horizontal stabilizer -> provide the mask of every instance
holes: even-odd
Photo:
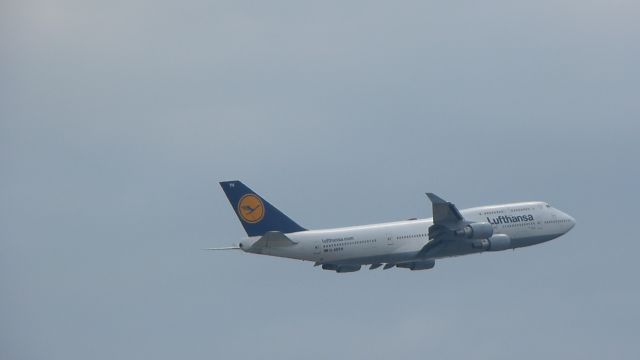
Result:
[[[293,241],[283,233],[278,231],[270,231],[266,233],[260,238],[250,246],[252,250],[264,248],[282,247],[295,245],[297,243]]]
[[[229,247],[208,248],[202,250],[238,250],[241,248],[238,246],[231,246]]]

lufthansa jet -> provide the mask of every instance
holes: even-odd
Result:
[[[415,219],[368,225],[316,230],[305,229],[239,181],[225,181],[220,184],[244,228],[248,236],[240,241],[237,246],[208,249],[213,250],[227,250],[238,249],[250,253],[310,261],[323,269],[342,273],[358,271],[365,264],[371,269],[381,268],[388,269],[395,267],[416,270],[424,270],[434,268],[436,259],[493,251],[499,251],[529,246],[549,241],[565,234],[575,226],[574,218],[544,202],[525,202],[486,206],[458,210],[454,204],[446,201],[431,192],[426,194],[431,202],[433,218]]]

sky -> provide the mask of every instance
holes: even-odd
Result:
[[[372,359],[412,357],[498,359],[638,359],[640,326],[637,215],[640,136],[640,4],[632,0],[448,1],[172,1],[7,0],[0,7],[0,359],[301,359]],[[235,252],[205,252],[202,248],[231,245],[246,236],[217,182],[240,179],[304,227],[314,229],[432,216],[425,192],[434,192],[462,208],[530,200],[545,201],[576,218],[577,227],[561,238],[530,248],[440,260],[430,271],[381,270],[339,274],[314,268],[311,263]]]

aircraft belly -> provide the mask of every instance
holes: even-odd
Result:
[[[414,251],[415,252],[397,253],[393,253],[377,255],[352,257],[341,259],[337,259],[331,263],[340,264],[356,264],[363,265],[381,263],[391,263],[391,264],[408,261],[415,260],[418,252]]]
[[[335,247],[325,252],[322,248],[314,250],[315,242],[307,241],[288,247],[272,248],[264,249],[263,254],[268,255],[323,263],[348,264],[396,263],[398,262],[414,260],[424,244],[420,243],[410,243],[401,245],[377,244],[366,247],[352,247],[347,246],[337,251]],[[468,255],[484,251],[474,249],[467,243],[461,242],[459,243],[448,243],[428,254],[428,258],[443,258]],[[514,248],[530,246],[551,240],[558,236],[550,235],[541,235],[512,239]]]
[[[549,234],[551,235],[546,235],[532,236],[514,239],[511,239],[515,249],[516,248],[530,246],[538,244],[549,241],[556,238],[560,236],[559,234]]]

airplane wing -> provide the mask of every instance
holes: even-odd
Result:
[[[454,204],[446,201],[436,195],[432,193],[427,193],[428,198],[432,201],[432,207],[434,224],[449,225],[455,225],[464,219]]]
[[[446,201],[432,193],[426,193],[432,203],[433,215],[433,225],[429,227],[428,235],[430,240],[421,250],[419,255],[423,257],[433,256],[439,247],[449,242],[456,241],[463,241],[489,239],[493,236],[493,227],[490,223],[484,222],[476,222],[468,221],[463,217],[454,204]]]
[[[420,256],[426,256],[442,245],[447,241],[456,239],[456,231],[464,227],[467,223],[464,218],[454,204],[446,201],[432,193],[426,193],[432,204],[433,224],[429,229],[429,237],[430,241],[426,244],[420,252]]]

